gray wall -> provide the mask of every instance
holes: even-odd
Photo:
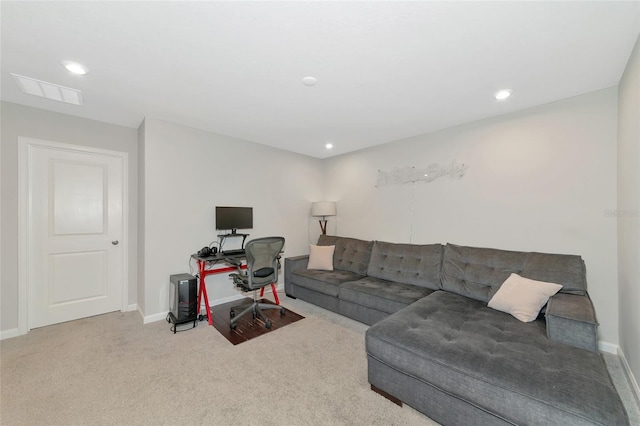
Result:
[[[636,379],[640,379],[640,221],[639,213],[640,209],[640,37],[633,51],[619,86],[618,121],[618,259],[619,271],[619,312],[620,346],[631,370]],[[640,398],[637,381],[635,386]]]
[[[135,304],[137,299],[136,287],[137,269],[137,206],[138,146],[136,129],[124,127],[47,111],[6,102],[0,102],[0,113],[2,117],[1,142],[1,209],[2,261],[0,290],[1,298],[0,331],[6,331],[18,328],[18,260],[17,256],[18,244],[18,137],[26,137],[125,152],[129,155],[129,251],[129,304]]]
[[[325,196],[338,201],[337,234],[360,238],[419,243],[448,243],[516,250],[580,254],[587,264],[589,292],[597,309],[600,339],[615,346],[618,342],[618,316],[616,219],[606,216],[606,210],[616,209],[616,121],[617,91],[611,88],[514,113],[463,125],[432,134],[423,135],[326,160]],[[454,160],[469,166],[462,179],[439,178],[431,182],[375,187],[377,170],[390,171],[397,167],[411,166],[422,168],[434,163],[448,164]]]
[[[323,176],[321,160],[257,144],[154,119],[146,118],[141,133],[141,166],[144,203],[142,207],[141,232],[143,236],[144,258],[140,264],[143,269],[144,301],[145,322],[165,317],[168,310],[169,276],[177,273],[196,272],[196,266],[189,256],[218,238],[214,218],[215,206],[248,206],[254,208],[254,229],[247,231],[251,238],[282,234],[286,238],[285,257],[308,252],[309,236],[312,223],[309,214],[311,202],[322,199]],[[226,274],[207,276],[207,286],[210,303],[213,304],[239,295]],[[228,244],[240,244],[241,240],[236,239]]]

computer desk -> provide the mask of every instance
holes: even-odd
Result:
[[[229,266],[218,268],[211,268],[211,266],[221,263],[226,263],[224,259],[237,259],[242,260],[246,259],[246,254],[226,255],[223,253],[216,253],[218,254],[207,256],[199,256],[197,253],[190,256],[197,261],[199,277],[199,286],[197,302],[197,309],[200,314],[200,310],[202,298],[204,298],[207,313],[207,317],[209,325],[213,326],[213,322],[211,312],[205,281],[206,276],[221,273],[237,271],[236,266]],[[276,304],[280,304],[278,295],[274,284],[272,282],[271,286]],[[260,297],[264,296],[264,287],[261,287]],[[248,266],[244,264],[240,267],[245,270]]]
[[[212,327],[213,323],[205,282],[206,276],[210,275],[236,271],[238,269],[234,266],[229,266],[218,268],[211,268],[212,266],[222,262],[226,264],[225,259],[236,259],[243,260],[247,258],[244,254],[234,255],[226,255],[222,253],[216,253],[218,254],[207,256],[200,256],[197,254],[192,254],[191,257],[197,261],[199,278],[198,287],[199,285],[197,303],[199,318],[203,317],[200,313],[202,298],[204,298],[206,309],[208,322]],[[246,269],[246,264],[242,264],[241,268]]]

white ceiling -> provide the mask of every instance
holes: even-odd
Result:
[[[324,158],[617,85],[640,30],[640,1],[624,2],[376,2],[370,1],[211,2],[1,2],[1,100],[137,128],[144,117],[161,119],[317,157]],[[82,90],[85,105],[78,107],[21,93],[10,72]],[[84,76],[70,75],[59,63],[69,59],[86,65],[91,72]],[[496,101],[492,94],[503,87],[514,90],[508,101]],[[302,84],[302,77],[315,76],[319,82],[311,88]],[[330,152],[323,147],[328,141],[335,145]]]

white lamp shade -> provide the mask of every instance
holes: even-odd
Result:
[[[313,202],[311,209],[311,216],[336,216],[336,202],[330,201],[321,201],[319,202]]]

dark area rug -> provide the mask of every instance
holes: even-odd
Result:
[[[215,306],[211,308],[212,317],[215,328],[234,345],[241,343],[262,335],[273,332],[287,325],[297,321],[303,319],[304,317],[286,308],[286,314],[281,317],[279,309],[269,309],[263,311],[272,323],[271,329],[266,329],[264,321],[258,318],[254,320],[249,313],[237,321],[235,330],[230,329],[230,308],[236,306],[251,302],[250,297],[232,302]],[[261,299],[260,303],[276,304],[271,301],[266,299]],[[202,325],[206,324],[206,317],[205,320]]]

